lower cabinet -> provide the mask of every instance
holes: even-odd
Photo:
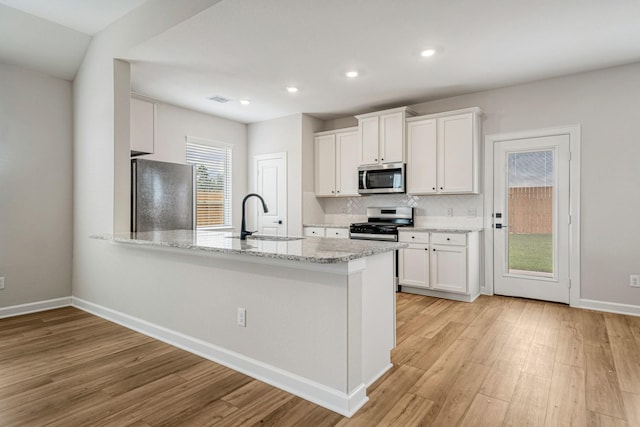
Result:
[[[479,281],[480,277],[479,262],[479,232],[459,233],[446,233],[401,231],[399,235],[399,242],[409,243],[409,247],[399,251],[398,265],[399,285],[402,286],[402,291],[418,293],[426,295],[466,301],[473,301],[479,294]]]
[[[308,226],[303,226],[303,233],[305,237],[317,237],[338,238],[342,238],[349,239],[349,229],[347,228],[326,227]]]

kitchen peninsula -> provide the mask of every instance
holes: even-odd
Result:
[[[390,352],[395,345],[394,250],[408,246],[398,243],[322,238],[250,236],[245,242],[230,233],[207,231],[177,230],[140,233],[125,233],[92,238],[107,240],[129,251],[144,262],[147,250],[152,250],[166,262],[174,262],[173,257],[189,262],[206,271],[207,284],[189,277],[184,278],[185,287],[202,289],[202,295],[176,296],[176,311],[169,316],[194,317],[190,320],[176,318],[169,334],[174,337],[165,340],[347,416],[354,414],[367,400],[366,388],[391,367]]]

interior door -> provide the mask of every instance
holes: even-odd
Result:
[[[494,293],[543,300],[569,303],[569,222],[569,179],[570,135],[554,135],[541,137],[501,141],[496,143],[494,149]]]
[[[287,164],[286,153],[275,153],[255,157],[256,176],[257,180],[256,185],[257,193],[261,195],[265,201],[269,211],[265,214],[260,203],[255,203],[257,211],[257,226],[259,234],[274,235],[287,235]]]

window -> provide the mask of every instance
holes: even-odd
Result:
[[[186,151],[186,163],[194,165],[196,174],[196,228],[202,228],[231,227],[232,173],[232,149],[229,145],[187,136]]]

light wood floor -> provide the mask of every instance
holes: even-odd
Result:
[[[563,305],[503,297],[481,297],[471,304],[398,293],[397,306],[397,347],[393,353],[394,368],[368,389],[370,401],[350,420],[234,371],[73,308],[67,308],[0,320],[0,426],[133,426],[216,425],[343,426],[483,425],[542,426],[640,426],[640,318],[573,309]]]

